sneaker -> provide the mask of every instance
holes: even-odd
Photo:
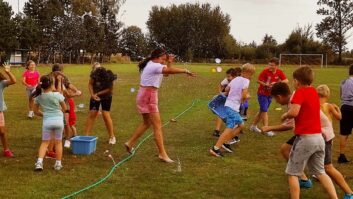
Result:
[[[249,120],[248,119],[247,116],[243,115],[245,116],[242,116],[242,120],[245,121]]]
[[[220,149],[216,150],[213,146],[209,151],[210,151],[210,154],[216,157],[223,157],[223,155]]]
[[[231,145],[235,144],[239,142],[240,142],[240,140],[238,136],[236,136],[230,140],[229,143]]]
[[[63,165],[62,167],[62,164],[56,162],[54,166],[54,170],[58,171],[62,169]]]
[[[220,131],[216,130],[215,129],[212,135],[215,137],[220,137]]]
[[[274,132],[270,131],[263,134],[269,137],[272,137],[276,134]]]
[[[4,150],[4,156],[10,158],[14,157],[13,153],[8,149],[6,150]]]
[[[65,140],[64,145],[65,148],[69,149],[71,145],[71,142],[69,140]]]
[[[233,153],[233,151],[230,144],[226,144],[226,143],[222,145],[222,148],[226,151],[230,153]]]
[[[347,194],[347,192],[344,196],[344,199],[353,199],[353,194]]]
[[[347,160],[346,156],[344,154],[340,154],[339,158],[338,159],[338,163],[342,164],[350,162],[351,161]]]
[[[310,179],[306,180],[299,179],[300,188],[307,189],[313,188],[312,187],[312,181]]]
[[[47,158],[50,158],[55,159],[56,157],[56,153],[53,151],[49,151],[47,154]]]
[[[257,133],[261,133],[262,131],[255,125],[251,125],[250,127],[250,131]]]
[[[35,165],[35,171],[42,171],[43,169],[43,163],[41,162],[36,162]]]
[[[109,144],[114,145],[116,144],[116,139],[117,138],[113,137],[109,139]]]

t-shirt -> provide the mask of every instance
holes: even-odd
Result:
[[[229,107],[235,111],[239,112],[239,109],[242,102],[242,94],[243,90],[248,88],[250,83],[250,80],[240,76],[241,77],[237,77],[231,81],[228,85],[229,88],[230,86],[230,90],[226,101],[225,106]]]
[[[50,92],[46,93],[43,93],[37,97],[35,99],[35,103],[41,106],[43,111],[43,118],[45,119],[49,119],[53,118],[54,119],[59,118],[63,118],[63,111],[62,113],[60,102],[64,102],[64,96],[58,92]]]
[[[332,123],[325,113],[321,110],[320,113],[321,126],[321,130],[326,142],[327,142],[333,139],[335,136],[333,128]]]
[[[146,66],[143,70],[141,74],[141,80],[140,85],[143,86],[149,86],[157,88],[159,88],[161,84],[163,77],[162,71],[165,66],[166,68],[166,66],[159,63],[154,63],[153,61],[149,61]]]
[[[27,70],[23,73],[23,77],[25,78],[26,85],[27,84],[32,87],[36,87],[38,84],[40,75],[38,71],[33,71]]]
[[[0,112],[6,111],[7,109],[6,102],[5,104],[4,97],[4,93],[3,95],[4,89],[8,86],[7,82],[9,81],[5,80],[2,80],[4,81],[0,81]]]
[[[346,105],[353,106],[353,77],[349,77],[348,79],[344,80],[341,84],[341,99],[342,105]]]
[[[320,110],[320,103],[318,94],[315,88],[311,87],[303,87],[298,89],[294,94],[291,101],[291,104],[296,104],[301,106],[299,113],[295,119],[295,129],[294,131],[296,135],[312,134],[316,134],[321,133]]]
[[[225,80],[222,80],[220,84],[223,88],[222,92],[226,91],[225,90],[225,89],[230,82],[230,80],[229,82],[227,78],[223,79]]]
[[[287,79],[285,75],[282,70],[278,69],[277,68],[275,72],[271,72],[268,68],[264,70],[263,70],[259,76],[258,79],[260,81],[271,84],[272,83],[276,83],[281,81]],[[270,96],[271,88],[269,87],[264,86],[260,84],[259,88],[258,89],[258,94],[260,94],[266,96]]]

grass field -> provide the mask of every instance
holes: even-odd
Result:
[[[165,78],[160,93],[160,107],[163,124],[191,105],[193,99],[200,99],[199,103],[174,123],[167,125],[164,129],[166,147],[171,157],[175,159],[179,158],[182,165],[182,172],[175,172],[178,164],[167,164],[160,162],[156,156],[156,148],[153,139],[149,139],[140,149],[133,158],[115,171],[111,178],[101,185],[81,194],[76,198],[266,198],[288,198],[288,190],[285,172],[285,162],[279,154],[279,147],[292,136],[291,132],[279,134],[271,138],[252,133],[247,130],[241,137],[241,141],[233,154],[228,154],[223,158],[214,158],[209,155],[208,150],[216,141],[211,135],[214,128],[215,117],[207,108],[206,101],[212,98],[217,92],[217,86],[224,76],[224,73],[212,73],[211,69],[216,65],[191,65],[190,69],[198,73],[198,78],[190,78],[182,75]],[[20,84],[22,68],[14,68],[13,73],[18,77],[18,83],[6,89],[5,98],[8,108],[5,115],[9,138],[10,146],[16,157],[12,159],[0,158],[0,198],[60,198],[91,184],[107,174],[112,166],[112,161],[103,155],[104,151],[108,149],[112,151],[117,162],[127,155],[122,144],[127,140],[137,126],[141,119],[135,107],[136,92],[131,94],[130,88],[138,88],[139,78],[136,65],[130,63],[124,65],[106,65],[118,74],[119,78],[114,87],[112,114],[117,143],[114,147],[108,146],[107,142],[108,138],[102,118],[98,118],[94,128],[95,135],[99,137],[96,154],[88,156],[76,156],[65,150],[63,164],[64,168],[59,172],[52,170],[54,160],[45,159],[44,163],[45,169],[40,173],[33,172],[37,151],[41,141],[41,118],[30,120],[26,118],[27,104],[24,87]],[[78,112],[78,131],[82,133],[85,123],[89,98],[87,86],[90,70],[90,66],[79,66],[71,65],[65,67],[65,72],[76,86],[83,91],[84,95],[76,99],[76,104],[85,103],[85,112]],[[347,76],[347,69],[339,68],[329,68],[327,69],[315,69],[316,76],[315,85],[323,83],[328,84],[332,91],[332,102],[339,104],[339,82]],[[353,186],[352,164],[344,165],[336,164],[338,152],[338,141],[336,138],[333,156],[335,165],[347,178],[349,184]],[[258,108],[256,97],[257,86],[255,79],[263,67],[258,65],[256,76],[251,83],[251,96],[249,114],[251,121]],[[314,181],[314,188],[302,191],[302,198],[325,198],[322,190],[318,183]],[[275,124],[279,122],[279,117],[283,112],[273,110],[278,105],[272,104],[270,114],[270,123]],[[353,159],[353,145],[350,141],[348,148],[348,158]],[[288,67],[284,70],[290,80],[294,67]],[[50,71],[50,67],[38,67],[42,75]],[[339,197],[343,198],[343,193],[339,190]],[[338,128],[337,121],[335,123],[336,135]],[[223,66],[224,71],[230,66]]]

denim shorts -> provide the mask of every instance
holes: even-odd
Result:
[[[225,109],[226,107],[226,119],[225,117],[226,123],[226,128],[230,128],[232,129],[238,125],[244,124],[243,123],[243,121],[241,116],[240,113],[235,111],[229,107],[226,106]]]
[[[271,104],[272,100],[271,96],[267,96],[259,94],[258,95],[258,100],[260,107],[260,112],[268,112],[268,110]]]

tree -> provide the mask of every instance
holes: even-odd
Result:
[[[122,53],[127,55],[131,57],[132,60],[136,60],[144,56],[148,53],[147,50],[147,42],[145,36],[140,28],[136,26],[130,26],[122,30],[120,40],[120,44],[119,44]]]
[[[0,0],[0,56],[4,58],[8,58],[8,54],[17,47],[18,47],[18,43],[16,37],[16,29],[14,21],[12,19],[13,12],[11,7],[8,3],[3,1],[4,0]],[[2,59],[0,59],[0,63]]]
[[[317,14],[321,15],[325,17],[316,27],[317,32],[317,36],[322,39],[324,43],[332,47],[333,51],[338,54],[338,61],[341,62],[342,60],[342,53],[345,49],[345,45],[347,44],[347,34],[353,27],[353,0],[319,0],[317,4],[322,7],[317,10]]]
[[[182,57],[186,59],[191,57],[200,58],[218,57],[224,55],[224,38],[229,35],[230,25],[230,18],[228,14],[223,14],[219,6],[213,8],[210,4],[194,4],[186,3],[188,4],[172,5],[168,7],[160,7],[154,6],[150,12],[147,25],[151,39],[157,46],[164,47]]]
[[[264,42],[259,46],[257,47],[256,52],[256,58],[259,59],[268,59],[272,57],[276,56],[277,52],[277,47],[278,49],[277,42],[272,35],[265,34],[265,35],[262,41]]]

